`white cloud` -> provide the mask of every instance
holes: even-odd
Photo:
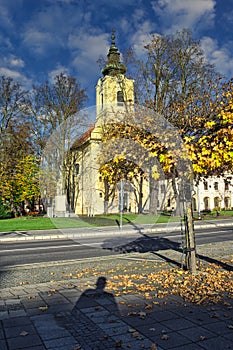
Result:
[[[143,54],[144,48],[144,46],[150,42],[151,38],[151,34],[154,30],[154,25],[150,20],[146,19],[145,20],[145,15],[142,11],[138,11],[132,16],[134,23],[133,21],[133,25],[135,29],[131,36],[130,37],[130,42],[136,53],[139,57]]]
[[[98,70],[98,66],[97,61],[99,57],[107,55],[109,44],[109,35],[104,33],[100,34],[97,33],[91,34],[81,32],[77,32],[69,36],[68,47],[71,49],[73,58],[72,64],[79,76],[81,75],[83,81],[86,83],[95,77],[97,77]]]
[[[227,77],[229,77],[229,78],[233,76],[233,57],[231,47],[232,49],[232,42],[224,45],[220,47],[218,44],[217,40],[215,40],[209,37],[204,37],[201,41],[201,45],[204,51],[206,57],[209,62],[215,65],[217,71],[223,74]]]
[[[30,79],[20,72],[16,70],[5,67],[1,67],[0,70],[0,75],[1,75],[12,78],[13,79],[19,83],[26,89],[30,89],[32,85],[32,80]]]
[[[20,58],[18,58],[12,55],[9,59],[9,65],[13,67],[23,68],[25,64],[24,65],[24,61]]]
[[[49,79],[52,83],[58,74],[59,76],[62,72],[65,75],[69,76],[70,74],[70,70],[66,67],[59,65],[55,68],[55,69],[49,72],[48,77],[49,75]]]
[[[20,72],[13,70],[10,69],[5,67],[1,67],[0,70],[0,74],[6,76],[10,77],[14,79],[18,79],[17,80],[21,78],[22,76]]]
[[[215,8],[216,0],[159,0],[157,1],[152,1],[152,6],[155,13],[159,18],[162,26],[161,30],[163,29],[165,33],[169,33],[174,32],[183,28],[188,28],[199,31],[204,28],[210,28],[213,24],[213,20],[215,16]]]
[[[47,32],[41,32],[35,29],[30,29],[24,33],[23,43],[32,51],[36,53],[36,54],[43,55],[47,52],[48,49],[53,47],[57,45],[55,38],[54,38],[52,33]]]

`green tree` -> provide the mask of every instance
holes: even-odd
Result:
[[[25,160],[30,159],[33,155],[33,146],[31,143],[30,135],[31,131],[30,125],[25,124],[21,125],[8,126],[7,137],[5,137],[2,146],[0,156],[0,197],[2,202],[9,205],[12,215],[15,216],[23,213],[24,209],[23,200],[31,201],[29,196],[23,198],[22,193],[27,194],[27,186],[26,182],[19,185],[17,185],[18,181],[20,163],[22,168],[21,171],[25,165],[24,174],[26,178],[26,171],[29,177],[31,172],[33,169],[30,170],[30,165],[33,166],[33,162],[25,163],[24,165]]]

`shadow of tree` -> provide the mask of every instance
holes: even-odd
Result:
[[[157,252],[159,251],[166,250],[170,249],[179,252],[183,253],[180,243],[175,242],[163,237],[155,236],[152,237],[140,232],[141,237],[138,238],[132,241],[132,239],[128,238],[116,238],[105,240],[102,246],[103,249],[107,249],[115,252],[124,254],[129,253],[137,252],[138,253],[146,253],[150,252],[162,258],[168,262],[176,265],[181,266],[181,263]]]
[[[106,239],[101,248],[111,250],[115,252],[124,254],[127,253],[131,253],[135,252],[140,253],[151,253],[161,258],[169,263],[175,264],[176,266],[181,267],[183,266],[183,260],[185,257],[185,249],[180,242],[178,243],[164,237],[156,236],[151,236],[143,233],[142,229],[132,222],[128,221],[135,229],[140,236],[134,240],[128,237],[114,238]],[[205,255],[201,255],[197,254],[198,261],[202,260],[208,263],[215,264],[219,267],[228,271],[233,271],[233,267],[226,263],[211,257]],[[169,249],[177,252],[181,254],[180,262],[165,255],[161,254],[161,251],[169,250]]]

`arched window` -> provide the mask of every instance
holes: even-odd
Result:
[[[123,92],[122,91],[118,91],[117,94],[117,103],[118,105],[122,105],[124,103],[124,99]]]
[[[225,182],[225,191],[229,191],[229,183],[226,179]]]
[[[219,197],[215,197],[214,200],[214,207],[220,207],[221,203],[221,201]]]
[[[231,201],[230,197],[225,197],[224,200],[224,205],[226,209],[230,209],[231,207]]]
[[[204,208],[205,210],[209,210],[210,209],[209,206],[210,206],[209,203],[209,197],[205,197],[204,200]]]

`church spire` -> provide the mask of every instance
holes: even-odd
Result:
[[[108,56],[107,54],[108,59],[106,64],[104,68],[102,69],[102,73],[105,77],[107,75],[110,76],[115,76],[121,74],[125,74],[127,69],[126,68],[120,61],[120,54],[116,45],[115,44],[115,30],[112,30],[111,41],[111,45],[109,49]]]

